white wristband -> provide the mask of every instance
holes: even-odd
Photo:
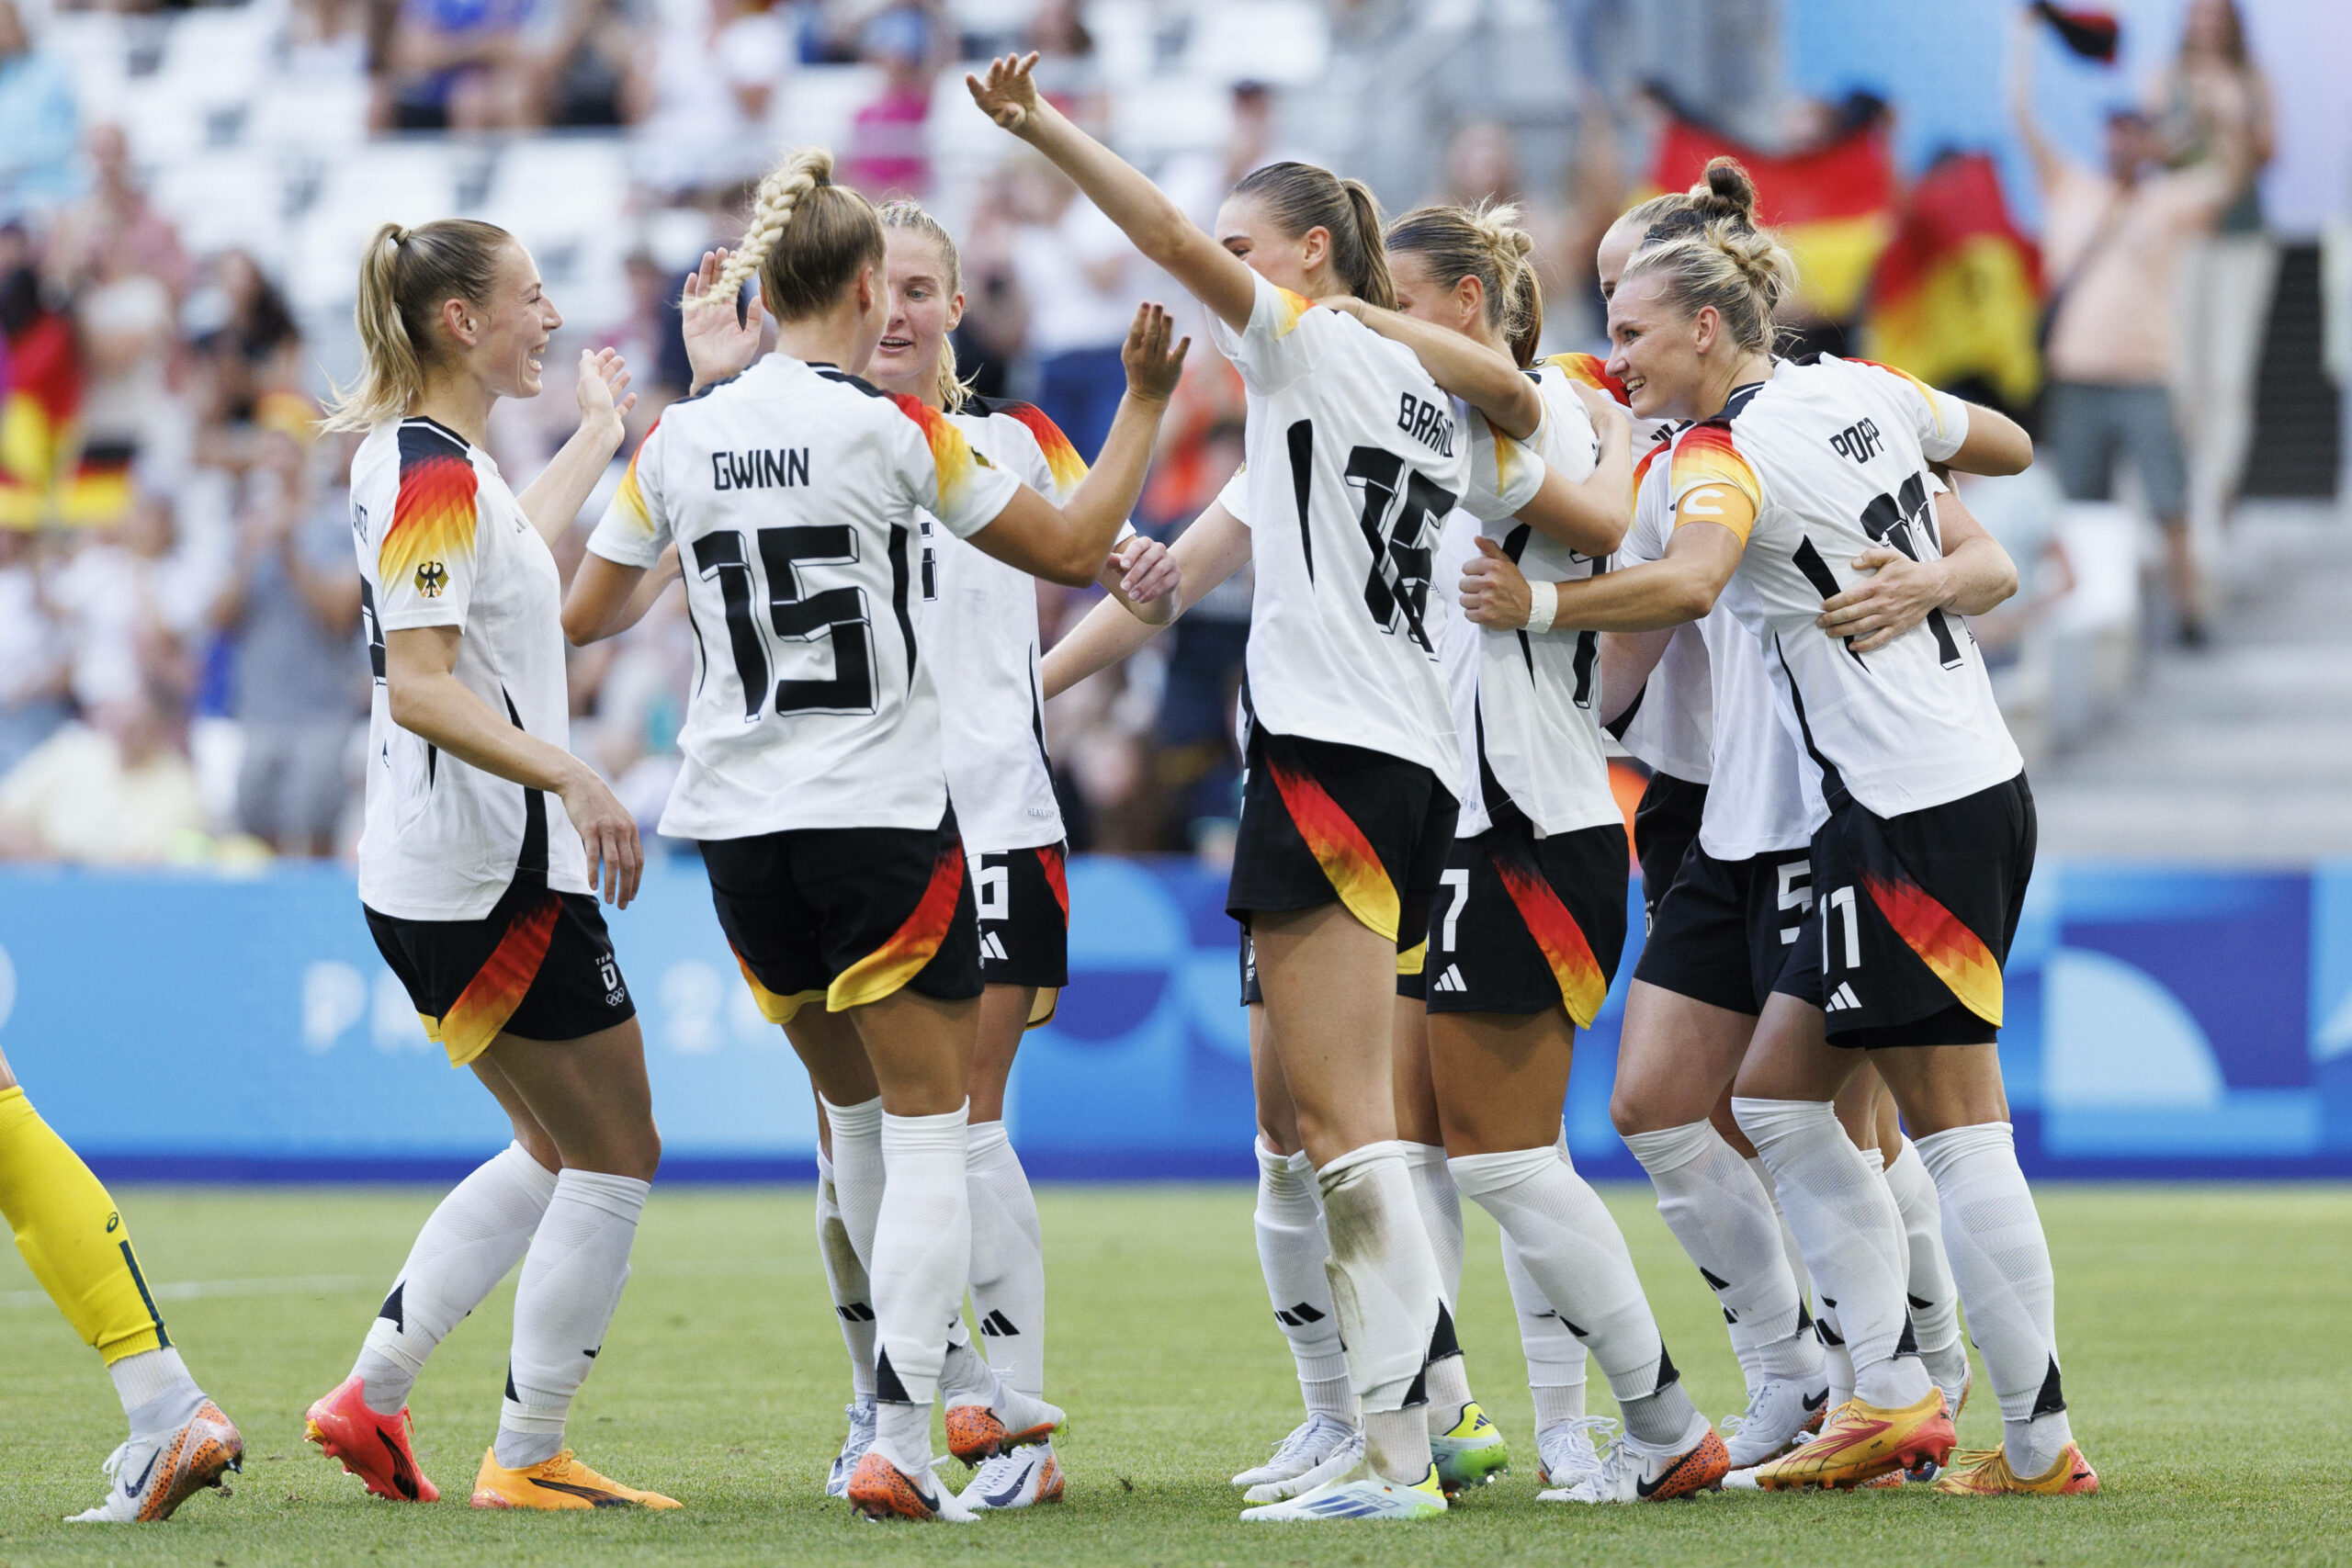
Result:
[[[1557,611],[1557,585],[1552,582],[1530,581],[1529,587],[1531,603],[1529,615],[1524,629],[1531,633],[1541,634],[1550,631]]]

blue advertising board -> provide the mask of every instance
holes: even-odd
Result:
[[[42,1112],[106,1173],[126,1177],[273,1179],[435,1177],[462,1168],[503,1138],[503,1119],[469,1074],[450,1070],[373,949],[347,873],[323,866],[238,876],[10,868],[0,872],[0,1044]],[[2352,865],[2290,873],[2052,863],[2040,869],[2009,969],[2003,1063],[2028,1171],[2077,1178],[2352,1176]],[[1223,876],[1188,862],[1081,857],[1070,865],[1072,982],[1052,1023],[1027,1037],[1013,1080],[1007,1117],[1032,1172],[1049,1179],[1245,1176],[1254,1173],[1246,1017],[1237,1003],[1236,928],[1222,910]],[[759,1016],[718,929],[697,863],[657,863],[639,901],[611,923],[641,1015],[670,1178],[798,1177],[812,1168],[815,1125],[808,1084],[780,1032]],[[1604,1012],[1580,1045],[1565,1119],[1578,1164],[1596,1177],[1639,1174],[1607,1119],[1617,1031],[1642,924],[1636,902],[1628,952]]]

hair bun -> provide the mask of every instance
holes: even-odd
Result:
[[[1702,182],[1692,186],[1690,193],[1696,209],[1709,219],[1730,218],[1753,226],[1758,193],[1751,175],[1737,160],[1727,155],[1713,158],[1706,165]]]

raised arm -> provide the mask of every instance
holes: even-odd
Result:
[[[1077,127],[1036,92],[1032,74],[1038,55],[1007,56],[992,62],[984,78],[967,74],[967,83],[976,103],[1001,127],[1031,145],[1071,178],[1090,200],[1117,225],[1147,257],[1164,269],[1215,314],[1238,332],[1247,326],[1255,303],[1255,275],[1238,259],[1222,248],[1146,176]]]
[[[2037,180],[2046,192],[2064,174],[2064,162],[2043,134],[2033,106],[2032,64],[2037,23],[2032,10],[2020,8],[2013,21],[2010,65],[2010,105],[2014,127],[2035,168]]]
[[[1139,649],[1169,623],[1147,623],[1121,604],[1108,600],[1095,605],[1072,631],[1046,652],[1043,661],[1043,693],[1048,700]],[[1180,588],[1170,597],[1170,621],[1231,576],[1250,558],[1250,532],[1220,502],[1203,512],[1168,550],[1168,559],[1182,576]]]
[[[571,526],[627,434],[624,420],[637,398],[627,391],[629,377],[624,360],[616,349],[582,350],[576,389],[581,420],[577,430],[516,501],[541,537],[552,544]]]
[[[988,554],[1033,575],[1069,586],[1083,587],[1094,582],[1117,536],[1138,499],[1148,471],[1158,428],[1181,374],[1190,338],[1170,344],[1173,328],[1163,308],[1148,303],[1138,309],[1123,352],[1129,385],[1098,460],[1066,506],[1058,507],[1034,490],[1023,485],[997,516],[969,536],[969,542]]]

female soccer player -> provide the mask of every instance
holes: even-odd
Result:
[[[493,402],[540,391],[539,355],[560,321],[525,249],[502,229],[471,220],[443,220],[413,230],[385,224],[362,256],[357,320],[367,367],[329,425],[368,432],[353,463],[353,513],[375,682],[359,891],[376,942],[453,1066],[469,1066],[511,1118],[515,1142],[458,1185],[428,1220],[376,1319],[350,1378],[310,1408],[308,1436],[380,1496],[432,1502],[439,1493],[414,1462],[406,1398],[431,1349],[522,1259],[503,1416],[471,1493],[474,1506],[564,1509],[679,1504],[600,1477],[561,1443],[568,1409],[598,1352],[628,1274],[628,1252],[659,1158],[639,1026],[594,894],[626,908],[637,888],[642,856],[632,818],[590,768],[567,751],[568,711],[558,570],[548,545],[568,528],[622,439],[627,370],[612,351],[582,355],[578,378],[579,430],[518,498],[482,447]],[[570,818],[571,831],[548,821],[551,796]]]
[[[1246,448],[1256,593],[1246,663],[1253,719],[1247,787],[1227,909],[1250,928],[1280,1059],[1326,1203],[1340,1325],[1364,1418],[1368,1463],[1351,1474],[1245,1518],[1419,1517],[1446,1506],[1430,1452],[1421,1373],[1442,1319],[1438,1269],[1399,1148],[1389,1077],[1397,955],[1418,945],[1453,831],[1456,763],[1448,704],[1426,608],[1435,533],[1468,483],[1466,446],[1447,400],[1408,352],[1312,299],[1346,293],[1389,301],[1375,207],[1368,191],[1306,165],[1280,163],[1245,177],[1224,205],[1214,241],[1154,186],[1036,96],[1030,60],[1002,59],[967,84],[983,110],[1060,167],[1144,253],[1202,300],[1250,395]]]
[[[1063,827],[1045,750],[1035,581],[924,518],[916,626],[938,686],[948,789],[962,833],[981,924],[979,1024],[969,1084],[968,1181],[973,1218],[971,1298],[991,1367],[1018,1391],[1042,1400],[1045,1354],[1045,1276],[1039,1220],[1027,1179],[1001,1119],[1008,1079],[1023,1032],[1049,1021],[1067,975],[1068,907]],[[947,230],[915,202],[897,199],[879,209],[887,243],[889,314],[865,375],[876,386],[944,413],[980,454],[1058,503],[1069,504],[1087,473],[1087,465],[1049,417],[1032,404],[981,400],[959,380],[950,335],[964,310],[958,252]],[[959,1495],[974,1509],[1016,1507],[1060,1498],[1065,1477],[1049,1438],[989,1457]],[[1097,581],[1143,621],[1165,621],[1176,576],[1164,547],[1127,530]],[[872,1430],[872,1334],[852,1356],[865,1412],[852,1411],[853,1432]],[[860,1456],[844,1449],[843,1482]],[[862,1281],[835,1310],[865,1297]]]
[[[930,1479],[930,1414],[968,1271],[971,1216],[967,1183],[967,1087],[981,986],[976,908],[942,760],[938,695],[913,623],[923,519],[1023,570],[1079,586],[1095,580],[1145,478],[1153,436],[1188,345],[1170,347],[1164,311],[1141,310],[1125,349],[1132,384],[1093,478],[1061,509],[976,454],[956,425],[914,399],[888,395],[858,378],[890,317],[884,226],[865,198],[833,184],[829,152],[797,152],[763,181],[744,243],[688,310],[729,317],[740,281],[756,275],[764,309],[778,320],[778,351],[673,408],[640,446],[574,581],[565,624],[579,641],[607,635],[673,539],[706,643],[663,832],[700,840],[720,922],[766,1015],[785,1026],[824,1100],[845,1232],[872,1283],[876,1327],[876,1437],[848,1481],[847,1497],[868,1516],[968,1520],[977,1516]],[[1050,1418],[989,1441],[1043,1438],[1060,1415],[1033,1400]],[[755,317],[734,333],[741,365],[759,341]]]
[[[2091,1491],[2098,1481],[2067,1430],[2052,1330],[2048,1253],[2015,1156],[1993,1042],[2001,1018],[2000,963],[2013,931],[2033,851],[2032,801],[1973,642],[1939,612],[1871,652],[1822,626],[1823,606],[1854,586],[1854,558],[1881,543],[1917,558],[1936,549],[1926,465],[1938,460],[1976,471],[2017,471],[2031,460],[2030,444],[2010,422],[1876,366],[1832,359],[1773,366],[1768,323],[1793,270],[1770,237],[1721,220],[1633,258],[1611,303],[1611,366],[1640,412],[1698,419],[1675,441],[1668,479],[1676,526],[1662,559],[1560,591],[1564,615],[1611,630],[1653,630],[1698,618],[1722,596],[1764,644],[1783,708],[1821,773],[1828,818],[1811,844],[1815,904],[1794,945],[1820,958],[1817,985],[1784,972],[1777,989],[1813,988],[1826,1005],[1827,1043],[1777,996],[1767,1004],[1738,1076],[1734,1112],[1770,1168],[1817,1289],[1836,1302],[1857,1375],[1857,1395],[1826,1420],[1819,1439],[1758,1470],[1762,1485],[1848,1484],[1949,1452],[1953,1441],[1945,1398],[1918,1362],[1904,1297],[1905,1261],[1894,1201],[1837,1123],[1831,1101],[1865,1050],[1895,1097],[1939,1192],[1959,1289],[2005,1411],[2005,1450],[1963,1457],[1937,1484],[1954,1492]]]

